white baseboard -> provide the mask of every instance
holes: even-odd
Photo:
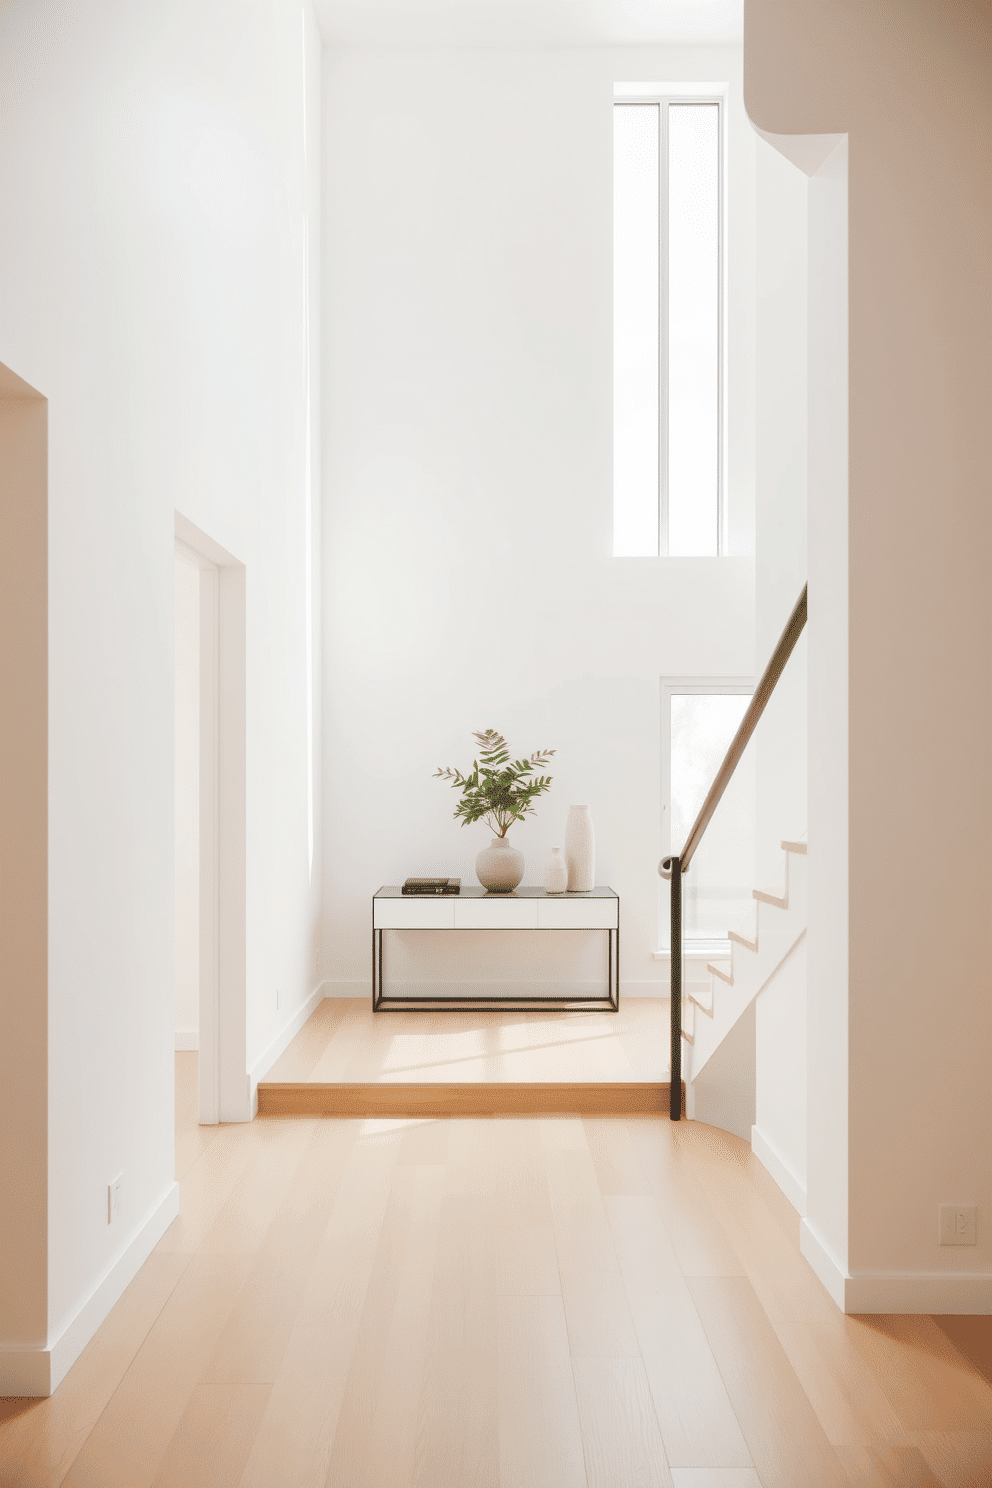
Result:
[[[898,1272],[866,1272],[847,1274],[811,1226],[808,1219],[802,1219],[800,1229],[801,1251],[839,1308],[847,1314],[921,1314],[992,1315],[992,1274],[960,1272],[930,1273]]]
[[[620,998],[644,998],[669,1000],[668,982],[656,980],[620,981]],[[371,1000],[371,981],[341,981],[325,981],[322,985],[324,998],[337,998]],[[593,995],[600,990],[599,984],[590,983],[583,988],[588,995]],[[556,984],[548,982],[547,986],[551,995]],[[459,983],[461,987],[467,984]],[[487,986],[487,993],[491,991]]]
[[[808,1218],[804,1217],[800,1224],[800,1250],[840,1311],[846,1311],[846,1284],[849,1278],[837,1258],[813,1228]]]
[[[370,979],[361,981],[338,980],[322,982],[322,994],[324,998],[334,999],[339,998],[371,1001],[372,992]]]
[[[175,1051],[198,1051],[198,1028],[178,1030],[175,1031]]]
[[[753,1152],[778,1185],[800,1217],[804,1217],[806,1212],[806,1191],[805,1184],[793,1171],[782,1155],[771,1141],[765,1136],[757,1126],[752,1126],[751,1135],[751,1143]]]
[[[647,980],[620,980],[620,994],[621,1000],[626,998],[639,999],[653,999],[670,1001],[670,989],[667,977],[664,981],[655,979]]]
[[[256,1061],[248,1073],[249,1097],[249,1108],[252,1120],[257,1114],[257,1086],[313,1013],[326,994],[325,989],[329,984],[323,981],[314,990]]]
[[[179,1212],[180,1184],[173,1182],[134,1234],[117,1255],[56,1339],[43,1348],[20,1350],[0,1349],[0,1396],[48,1397],[52,1394],[92,1338]]]

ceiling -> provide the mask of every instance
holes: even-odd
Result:
[[[741,42],[743,0],[313,0],[326,45],[478,46],[509,47],[672,44],[732,44]]]

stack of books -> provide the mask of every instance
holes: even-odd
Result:
[[[460,891],[460,878],[442,878],[412,877],[406,879],[400,892],[405,895],[457,895]]]

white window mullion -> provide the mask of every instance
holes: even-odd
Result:
[[[614,553],[625,556],[657,556],[658,550],[659,474],[659,386],[662,373],[657,339],[662,315],[659,272],[660,239],[659,156],[659,103],[620,104],[615,108],[614,233]]]
[[[614,105],[614,556],[715,556],[726,549],[723,453],[726,425],[724,388],[723,109],[713,98],[626,98]]]

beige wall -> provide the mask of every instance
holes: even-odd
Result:
[[[830,481],[810,491],[810,1042],[811,1054],[808,1252],[851,1310],[992,1309],[990,1167],[992,1020],[987,932],[992,874],[988,844],[992,835],[992,598],[987,569],[992,523],[988,470],[988,412],[992,402],[989,303],[992,14],[978,3],[747,0],[745,11],[745,100],[755,125],[778,134],[847,134],[849,174],[834,170],[835,196],[846,187],[849,228],[848,497]],[[940,1248],[936,1242],[939,1201],[979,1204],[978,1248]],[[833,946],[814,935],[819,913],[839,892],[845,904],[832,906]],[[811,441],[817,426],[817,397],[830,401],[811,351]],[[819,456],[843,455],[841,424],[825,434]],[[816,200],[811,181],[811,307],[814,296]],[[843,667],[846,685],[829,710],[821,702]],[[817,635],[838,640],[831,658],[819,652]],[[830,1027],[847,1035],[818,1040]],[[833,853],[832,883],[822,870]]]
[[[48,1022],[47,971],[47,775],[48,771],[47,403],[0,366],[0,694],[3,722],[0,731],[0,954],[0,1308],[5,1343],[30,1347],[44,1344],[47,1331],[47,1044]]]

